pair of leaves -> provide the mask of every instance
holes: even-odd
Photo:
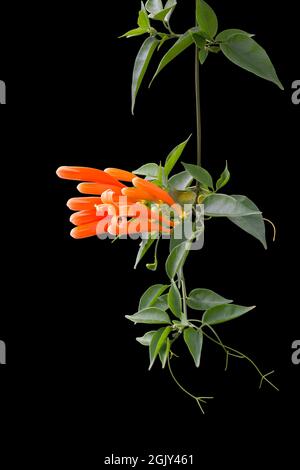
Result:
[[[232,304],[233,301],[222,296],[208,289],[199,288],[191,291],[187,299],[187,303],[190,308],[194,310],[205,311],[202,319],[204,323],[211,325],[226,322],[238,318],[256,307],[246,307]]]
[[[152,331],[147,332],[143,337],[136,338],[139,343],[145,346],[148,346],[149,348],[150,361],[149,370],[151,369],[158,355],[159,355],[162,363],[162,367],[164,368],[166,364],[169,355],[171,343],[168,337],[173,328],[169,327],[163,327],[158,330]]]
[[[164,177],[161,179],[167,179],[176,164],[180,158],[185,148],[191,137],[191,134],[186,140],[175,147],[168,155],[166,159],[165,164],[163,167],[155,163],[149,163],[142,166],[133,172],[133,173],[153,179],[158,179],[160,170],[161,169]]]
[[[177,318],[181,319],[182,306],[182,302],[181,295],[174,281],[172,281],[171,287],[168,285],[156,284],[148,288],[142,296],[139,303],[139,312],[149,308],[153,307],[166,311],[169,307],[172,312]],[[169,288],[169,292],[165,296],[161,295]]]
[[[214,184],[211,176],[209,172],[202,167],[198,165],[183,163],[185,169],[196,181],[200,182],[203,187],[207,189],[214,189]],[[225,186],[229,182],[230,178],[230,173],[228,169],[227,163],[226,161],[226,166],[216,184],[216,190],[218,190]]]
[[[164,6],[161,0],[148,0],[145,5],[146,9],[150,14],[149,17],[154,20],[157,20],[162,21],[169,24],[170,18],[177,4],[177,0],[168,0]]]
[[[148,32],[150,32],[151,28],[150,22],[145,8],[143,2],[142,5],[141,9],[138,14],[138,21],[137,19],[138,28],[133,28],[135,29],[130,30],[120,37],[124,37],[128,38],[145,34]]]

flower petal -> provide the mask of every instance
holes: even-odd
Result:
[[[96,207],[92,210],[85,210],[78,212],[74,213],[70,218],[70,222],[77,226],[82,225],[84,225],[95,221],[99,221],[104,219],[108,214],[107,212],[102,215],[97,215]]]
[[[96,236],[97,232],[97,227],[99,223],[99,221],[95,221],[90,223],[76,227],[71,231],[71,236],[76,239],[81,239]]]
[[[83,182],[85,183],[80,183],[77,187],[78,191],[82,193],[82,194],[86,194],[101,195],[104,191],[108,190],[112,190],[118,194],[121,194],[121,188],[118,186],[105,183],[89,183]]]
[[[171,206],[176,204],[173,198],[164,190],[160,188],[151,182],[138,177],[135,177],[132,182],[134,186],[140,190],[146,191],[150,193],[152,196],[152,200],[160,200],[170,205]]]
[[[56,173],[61,178],[70,180],[83,181],[93,182],[104,183],[115,185],[120,187],[124,187],[124,185],[110,175],[101,170],[87,167],[62,166],[63,167],[59,167]]]
[[[100,197],[79,197],[77,198],[71,198],[67,203],[67,207],[72,210],[77,211],[93,209],[94,206],[102,204],[102,201]]]
[[[122,194],[125,196],[129,197],[132,200],[138,201],[145,200],[153,201],[154,199],[156,202],[157,198],[153,197],[153,195],[146,191],[142,189],[132,188],[123,188],[122,190]]]
[[[125,170],[114,168],[107,168],[103,171],[106,173],[119,180],[127,182],[131,182],[136,176],[136,175],[132,173]]]

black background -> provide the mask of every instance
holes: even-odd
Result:
[[[134,340],[144,329],[128,323],[124,315],[136,312],[138,298],[149,285],[166,281],[162,267],[155,275],[141,266],[134,272],[132,268],[138,242],[131,241],[114,244],[93,239],[77,241],[70,238],[69,210],[64,206],[67,199],[76,195],[76,184],[58,180],[54,172],[59,165],[81,165],[102,168],[110,166],[132,170],[146,162],[163,160],[171,149],[194,131],[194,136],[186,150],[184,161],[195,161],[195,132],[193,76],[193,51],[189,50],[167,67],[149,90],[144,85],[137,102],[135,117],[130,115],[130,84],[133,61],[142,39],[116,39],[135,24],[139,1],[111,2],[97,7],[92,3],[64,8],[55,4],[41,12],[38,26],[12,45],[13,54],[3,58],[2,78],[7,81],[9,109],[1,120],[3,139],[9,149],[7,186],[3,206],[7,213],[3,233],[11,247],[3,268],[5,275],[4,299],[9,301],[1,316],[0,338],[6,341],[8,365],[1,368],[1,381],[8,421],[18,427],[21,437],[26,437],[30,422],[38,430],[40,444],[54,460],[59,448],[64,452],[58,461],[81,457],[99,463],[112,452],[127,455],[143,455],[150,451],[157,453],[194,453],[198,462],[219,460],[241,466],[244,458],[237,457],[236,449],[243,452],[248,462],[268,461],[284,455],[292,460],[299,417],[299,367],[291,363],[291,343],[299,338],[297,254],[298,177],[297,172],[299,117],[300,108],[291,103],[292,81],[299,79],[297,19],[293,1],[286,5],[286,11],[276,8],[272,2],[222,2],[215,0],[210,2],[219,16],[220,30],[235,27],[255,33],[257,40],[269,53],[285,87],[285,91],[236,67],[220,55],[211,55],[201,73],[203,128],[203,165],[216,176],[221,172],[227,159],[232,176],[228,191],[233,194],[247,194],[277,226],[277,241],[272,243],[272,229],[268,228],[269,250],[225,220],[214,221],[207,226],[205,248],[192,256],[186,274],[189,287],[209,287],[243,305],[257,304],[256,310],[242,319],[218,328],[225,342],[249,354],[266,371],[275,369],[274,380],[281,390],[277,393],[265,385],[258,391],[259,377],[247,363],[231,360],[229,370],[225,373],[222,353],[209,346],[205,351],[202,370],[195,370],[189,358],[177,360],[175,367],[177,376],[197,394],[216,396],[202,417],[195,403],[178,390],[166,371],[156,368],[147,372],[148,353]],[[193,24],[193,1],[181,1],[173,18],[174,29],[181,32]],[[44,433],[53,426],[50,442]],[[9,440],[14,433],[7,426],[6,436]],[[166,246],[160,252],[162,260],[168,251]],[[289,444],[281,444],[284,436]]]

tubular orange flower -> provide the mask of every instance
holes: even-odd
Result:
[[[97,215],[95,208],[94,209],[88,210],[84,210],[74,213],[70,218],[70,222],[77,226],[82,225],[84,225],[92,222],[99,221],[106,217],[109,214],[107,213],[101,216]]]
[[[100,197],[76,197],[78,198],[73,198],[69,199],[67,203],[67,207],[71,210],[78,211],[93,209],[96,205],[98,205],[102,204],[102,201]]]
[[[133,185],[137,188],[141,190],[143,190],[151,194],[152,196],[152,200],[160,200],[171,206],[176,204],[173,198],[164,190],[160,188],[151,182],[138,177],[135,177],[132,181]]]
[[[106,173],[119,180],[127,182],[131,182],[136,176],[136,175],[128,171],[115,168],[107,168],[103,171]]]
[[[91,237],[98,235],[100,235],[98,226],[99,222],[98,220],[93,222],[79,226],[75,227],[71,232],[71,236],[76,239],[81,239]],[[102,233],[106,233],[105,231]]]
[[[158,201],[158,199],[153,197],[149,192],[141,189],[134,188],[130,188],[126,187],[121,190],[121,191],[123,195],[128,197],[137,202],[138,201],[144,200],[151,201]]]
[[[80,183],[77,187],[78,191],[84,194],[100,195],[101,194],[105,191],[109,189],[114,191],[115,193],[120,194],[121,194],[121,190],[122,188],[118,186],[105,183],[89,183],[83,182],[85,183]]]
[[[75,167],[63,166],[57,169],[57,175],[61,178],[70,180],[85,181],[91,182],[112,184],[116,186],[124,187],[124,185],[114,178],[108,174],[101,170],[85,167]]]

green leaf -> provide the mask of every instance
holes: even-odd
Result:
[[[208,289],[198,288],[200,289],[195,289],[191,291],[187,299],[187,303],[190,308],[194,310],[201,310],[203,311],[215,306],[219,305],[228,304],[234,301],[227,299],[212,291]]]
[[[216,15],[213,9],[203,0],[197,0],[196,9],[196,14],[197,22],[201,31],[203,31],[209,35],[211,39],[214,38],[218,30],[218,20]]]
[[[142,82],[151,59],[155,50],[160,41],[153,37],[148,37],[144,42],[141,47],[137,55],[135,62],[133,71],[132,86],[132,114],[134,113],[135,101]]]
[[[162,364],[162,368],[164,369],[166,365],[169,355],[171,347],[171,343],[169,338],[167,338],[166,342],[163,344],[159,352],[159,356]]]
[[[187,144],[191,137],[191,135],[190,135],[187,140],[176,146],[169,154],[166,160],[165,165],[165,172],[167,178],[181,156]]]
[[[196,367],[200,366],[201,355],[203,342],[203,334],[201,330],[196,330],[193,328],[189,328],[185,329],[183,334],[184,336],[184,340],[194,360]]]
[[[154,307],[158,308],[164,311],[168,310],[169,306],[168,305],[168,294],[166,294],[161,296],[154,302],[153,307]]]
[[[183,241],[187,242],[187,240],[185,236],[184,227],[184,222],[180,222],[176,228],[178,230],[176,230],[179,235],[178,236],[177,234],[178,238],[175,238],[176,233],[175,230],[172,231],[170,241],[170,246],[169,251],[170,253],[178,246],[183,243]]]
[[[205,198],[204,203],[204,210],[206,216],[217,217],[238,217],[251,215],[260,213],[258,209],[250,208],[246,201],[240,200],[236,200],[234,197],[223,194],[211,194]]]
[[[151,263],[146,264],[146,268],[149,270],[153,271],[157,271],[156,270],[158,266],[158,255],[157,257],[158,246],[160,238],[158,237],[156,240],[155,248],[154,253],[154,261]]]
[[[157,178],[158,175],[159,167],[156,163],[149,163],[142,166],[133,172],[134,174],[151,177],[153,178]]]
[[[146,333],[143,337],[137,337],[136,340],[141,344],[144,346],[150,346],[151,342],[152,339],[157,330],[153,330],[155,331],[150,331]]]
[[[246,32],[242,30],[238,29],[228,29],[219,33],[215,39],[217,41],[224,42],[228,41],[231,37],[237,34],[239,34],[243,35],[247,37],[252,37],[255,35]]]
[[[209,309],[204,313],[203,318],[203,322],[210,325],[222,323],[232,320],[241,316],[255,308],[255,306],[247,307],[231,304],[232,305],[225,304],[227,305],[222,305],[213,307]]]
[[[139,36],[147,33],[147,29],[141,28],[136,28],[127,32],[121,36],[119,36],[119,38],[123,38],[124,37],[128,38],[130,37]]]
[[[135,323],[150,324],[170,324],[171,322],[169,317],[167,313],[159,309],[154,307],[150,307],[140,311],[133,315],[126,315],[125,317],[131,321]]]
[[[167,285],[157,284],[148,288],[142,296],[139,303],[139,311],[149,307],[152,307],[156,301],[166,290],[169,286]]]
[[[138,20],[138,26],[143,29],[148,29],[150,28],[150,24],[148,16],[146,10],[143,8],[142,8],[139,13]]]
[[[182,307],[182,302],[181,295],[177,286],[175,282],[172,279],[172,284],[168,294],[168,303],[169,307],[172,312],[177,318],[181,319]]]
[[[258,76],[274,83],[281,89],[283,90],[284,88],[278,77],[274,67],[269,57],[264,49],[251,38],[241,34],[232,35],[226,42],[220,44],[221,50],[227,58],[235,64],[248,71],[253,73]]]
[[[175,276],[180,270],[183,266],[188,254],[188,242],[184,241],[175,247],[171,252],[167,259],[166,264],[166,270],[167,274],[171,280],[174,279]]]
[[[150,84],[150,87],[153,81],[162,70],[172,61],[180,54],[190,46],[193,44],[193,40],[192,33],[193,32],[198,30],[198,28],[193,28],[182,35],[163,57],[153,78]]]
[[[172,9],[172,7],[170,8],[166,8],[154,15],[150,15],[148,16],[154,20],[163,21],[165,21],[166,16],[169,14]]]
[[[168,0],[165,5],[165,9],[172,7],[171,8],[169,12],[166,16],[165,18],[165,22],[168,24],[170,20],[172,14],[177,4],[177,0]]]
[[[163,10],[164,6],[163,5],[162,0],[148,0],[145,5],[146,10],[150,13],[153,14],[155,14]]]
[[[262,214],[258,213],[259,214],[240,217],[229,217],[229,220],[242,229],[260,241],[263,245],[266,250],[267,248],[266,236],[265,229],[265,225]],[[251,210],[255,210],[259,211],[258,207],[249,199],[245,196],[235,195],[231,196],[240,203],[247,206]]]
[[[134,267],[134,269],[136,269],[138,265],[147,252],[151,247],[154,242],[157,238],[152,238],[152,237],[148,239],[143,239],[141,243],[140,244],[136,259]]]
[[[178,190],[183,190],[187,188],[192,183],[193,179],[189,172],[185,171],[179,172],[181,173],[176,174],[169,179],[168,184],[170,188]]]
[[[199,51],[199,60],[202,66],[204,64],[208,56],[208,51],[205,49]]]
[[[161,328],[154,334],[150,344],[149,350],[150,356],[150,361],[149,370],[151,369],[154,363],[156,358],[160,351],[169,334],[172,329],[171,327],[164,327],[166,328]]]
[[[199,49],[204,49],[204,48],[206,44],[206,38],[199,33],[195,33],[191,36],[193,36],[193,39],[196,45]]]
[[[216,184],[216,189],[218,190],[225,186],[228,182],[230,179],[230,172],[229,172],[227,163],[226,161],[226,166],[224,170],[221,175]]]
[[[191,164],[183,163],[184,168],[189,172],[191,176],[199,182],[206,187],[214,188],[213,187],[213,183],[212,178],[208,171],[201,167],[200,166]]]

